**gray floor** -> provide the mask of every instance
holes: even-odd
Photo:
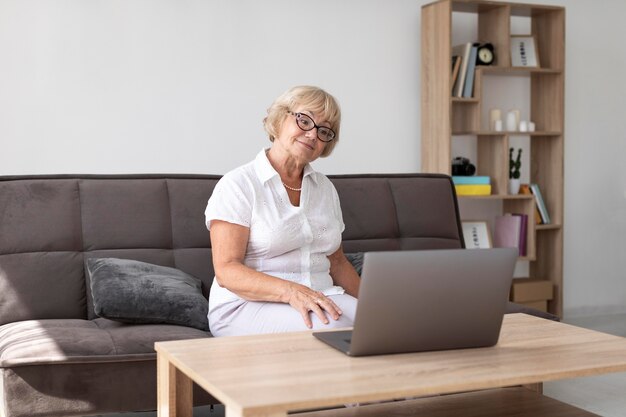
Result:
[[[600,376],[588,377],[544,383],[544,394],[548,396],[605,417],[626,417],[626,373],[614,373]],[[578,326],[592,329],[620,336],[626,336],[626,314],[617,315],[586,317],[565,319],[564,322]]]
[[[599,376],[573,379],[544,383],[544,394],[548,396],[573,405],[604,417],[626,417],[626,373],[616,373]],[[567,319],[563,321],[578,326],[626,337],[626,314],[621,315],[599,316]],[[224,417],[224,410],[222,406],[216,406],[212,409],[208,407],[199,407],[194,410],[194,417]],[[100,417],[156,417],[156,412],[146,412],[147,413],[112,414]]]

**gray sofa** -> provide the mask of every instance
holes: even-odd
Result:
[[[84,271],[84,259],[110,257],[131,259],[177,268],[200,279],[205,298],[213,278],[209,235],[204,224],[204,207],[219,177],[207,175],[144,175],[100,176],[0,176],[0,415],[4,417],[86,415],[111,412],[154,410],[156,406],[156,367],[153,346],[156,341],[210,337],[209,333],[195,328],[165,324],[129,324],[97,317],[94,312],[90,285]],[[440,175],[410,174],[406,175],[348,175],[331,177],[339,193],[346,227],[343,238],[345,252],[388,250],[462,248],[463,242],[455,193],[449,177]],[[206,404],[215,400],[196,387],[194,397],[196,404]],[[524,310],[511,304],[510,312]]]

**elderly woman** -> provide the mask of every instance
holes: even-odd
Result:
[[[210,231],[215,278],[210,293],[208,319],[213,336],[268,333],[351,326],[355,315],[359,285],[359,276],[344,255],[341,246],[341,236],[344,226],[337,192],[328,178],[311,167],[310,163],[320,157],[328,157],[339,140],[340,108],[334,97],[317,87],[299,86],[289,90],[276,99],[269,109],[263,124],[272,144],[269,149],[263,149],[254,160],[226,174],[217,184],[206,208],[206,224]]]

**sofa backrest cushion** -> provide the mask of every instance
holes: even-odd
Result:
[[[204,208],[219,176],[197,175],[127,175],[123,176],[42,176],[0,177],[0,324],[27,319],[56,318],[94,318],[89,284],[86,280],[83,263],[85,258],[112,257],[137,260],[176,268],[203,280],[203,292],[206,297],[213,278],[209,235],[204,224]]]
[[[343,248],[346,253],[356,252],[390,250],[440,249],[464,248],[456,195],[450,177],[436,174],[371,174],[369,175],[346,175],[330,176],[339,194],[343,216],[346,227],[343,236]]]
[[[12,176],[0,177],[0,324],[29,319],[94,318],[91,296],[83,265],[85,259],[109,257],[131,259],[176,268],[203,280],[203,295],[207,296],[213,277],[209,235],[204,224],[204,210],[219,175],[168,175]],[[442,175],[414,174],[385,174],[381,175],[342,175],[330,176],[339,193],[346,227],[343,238],[345,252],[463,247],[457,202],[450,178]]]

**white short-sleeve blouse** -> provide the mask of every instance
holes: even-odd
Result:
[[[267,158],[266,150],[262,150],[253,161],[225,174],[216,185],[205,211],[206,225],[210,229],[211,220],[220,220],[248,227],[250,231],[244,264],[253,269],[277,277],[302,284],[326,295],[344,294],[343,287],[335,286],[329,272],[330,263],[327,257],[339,248],[344,225],[338,195],[331,181],[324,175],[316,171],[309,165],[304,168],[300,204],[297,208],[291,204],[280,177]],[[214,280],[210,291],[209,311],[227,302],[240,300],[239,296],[221,286]]]

